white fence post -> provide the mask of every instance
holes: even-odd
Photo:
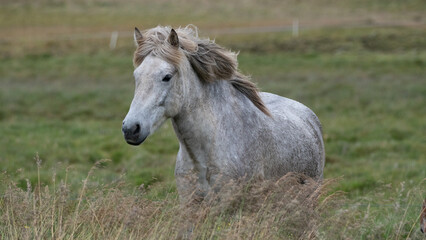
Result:
[[[297,19],[293,19],[292,29],[292,33],[293,37],[298,37],[299,35],[299,20]]]
[[[114,49],[115,49],[117,43],[118,37],[118,33],[119,32],[115,31],[111,33],[110,43],[109,46],[111,50]]]

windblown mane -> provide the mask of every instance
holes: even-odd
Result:
[[[164,59],[177,67],[184,56],[188,59],[193,69],[201,81],[206,82],[211,82],[219,80],[227,80],[239,91],[243,94],[259,109],[264,113],[270,117],[270,114],[259,95],[258,89],[254,83],[250,81],[249,77],[240,73],[238,69],[237,54],[231,51],[225,49],[209,39],[199,39],[197,29],[188,26],[184,28],[180,28],[176,30],[179,38],[179,49],[175,48],[166,41],[171,31],[171,27],[159,27],[161,26],[147,30],[143,35],[143,39],[138,41],[136,50],[134,54],[134,65],[137,66],[141,64],[145,57],[151,53]]]

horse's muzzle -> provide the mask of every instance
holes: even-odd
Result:
[[[143,131],[140,123],[137,123],[129,124],[125,122],[123,122],[122,131],[125,139],[128,144],[138,146],[136,145],[140,145],[147,137],[149,135],[143,132],[145,131]]]

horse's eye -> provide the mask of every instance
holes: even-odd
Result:
[[[172,78],[172,75],[171,74],[167,74],[162,80],[163,82],[167,82],[171,80],[170,79]]]

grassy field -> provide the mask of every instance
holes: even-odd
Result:
[[[82,192],[82,183],[93,164],[102,159],[109,159],[88,177],[82,209],[89,209],[90,198],[99,199],[98,204],[108,200],[109,192],[114,192],[114,202],[136,198],[133,190],[143,184],[146,189],[141,201],[152,201],[147,205],[162,212],[165,218],[178,219],[166,213],[168,209],[178,212],[173,172],[178,143],[169,121],[140,147],[131,147],[124,142],[121,131],[121,123],[133,97],[132,61],[133,45],[131,37],[120,37],[116,49],[110,51],[108,38],[66,40],[61,37],[78,32],[89,33],[131,30],[135,25],[148,27],[163,24],[178,26],[194,23],[205,29],[216,29],[239,26],[267,26],[290,22],[297,16],[301,22],[323,24],[327,27],[301,30],[299,38],[293,38],[289,32],[216,36],[217,42],[240,53],[239,60],[241,71],[251,76],[261,89],[297,100],[314,110],[323,124],[327,158],[325,168],[325,179],[340,178],[328,191],[328,195],[337,191],[345,191],[345,197],[329,211],[338,216],[347,213],[346,224],[333,227],[319,226],[319,239],[422,239],[417,223],[422,201],[426,196],[426,115],[424,110],[426,91],[426,28],[422,14],[426,6],[420,1],[384,3],[387,1],[362,1],[361,5],[346,1],[320,1],[313,3],[298,3],[294,1],[268,2],[249,1],[237,11],[239,5],[230,1],[200,4],[200,8],[187,14],[193,3],[189,0],[172,4],[166,1],[144,2],[129,1],[125,6],[113,1],[84,1],[73,3],[51,1],[7,3],[0,8],[0,158],[1,181],[0,196],[8,196],[9,190],[14,188],[17,199],[22,197],[13,186],[26,190],[29,182],[35,190],[27,196],[33,196],[33,204],[37,203],[38,188],[52,185],[66,179],[69,193],[66,203],[74,210]],[[228,218],[209,217],[196,232],[200,238],[237,238],[238,235],[222,234],[227,230],[236,233],[236,223],[243,224],[242,218],[227,226]],[[405,26],[340,28],[328,23],[343,22],[348,19],[364,22],[384,22],[397,19]],[[157,235],[166,238],[173,233],[160,230],[173,223],[155,218],[152,232],[144,237],[154,239]],[[18,236],[10,233],[20,229],[9,220],[9,224],[0,224],[0,238],[12,238]],[[69,234],[80,231],[72,228],[66,237],[80,238],[111,235],[98,235],[81,230],[80,235]],[[5,206],[12,206],[3,198],[0,202],[0,214],[3,220],[8,216]],[[114,236],[128,237],[129,231],[123,231],[119,220]],[[277,237],[297,238],[277,230]],[[34,159],[37,154],[42,161],[39,171]],[[261,232],[250,236],[259,239],[263,236]],[[40,237],[38,230],[27,236]],[[317,221],[331,221],[331,215]],[[70,211],[69,220],[74,220],[74,211]],[[56,200],[46,197],[48,203]],[[117,213],[121,209],[110,207]],[[38,210],[43,212],[41,202]],[[91,220],[83,217],[82,222]],[[158,207],[158,201],[165,201]],[[118,193],[110,189],[120,189]],[[122,181],[127,184],[118,186]]]

